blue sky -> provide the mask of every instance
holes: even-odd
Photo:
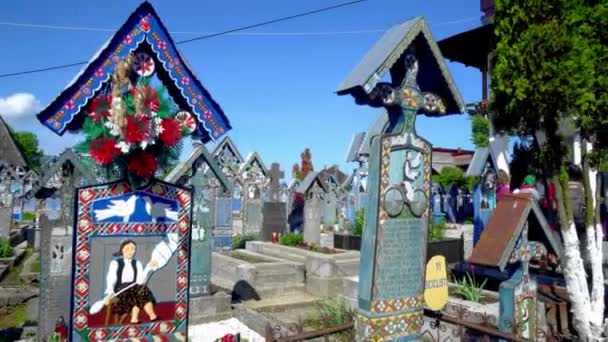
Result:
[[[353,167],[343,161],[353,134],[365,130],[375,117],[375,109],[356,105],[350,96],[337,96],[334,92],[339,84],[381,35],[379,31],[418,15],[426,17],[436,41],[480,25],[479,0],[441,1],[372,0],[330,11],[246,31],[240,34],[212,38],[179,46],[182,52],[206,87],[228,116],[233,127],[229,134],[244,156],[256,150],[269,168],[271,162],[279,162],[289,179],[292,164],[299,161],[300,152],[307,147],[311,148],[315,170],[335,163],[348,173]],[[45,1],[0,1],[0,39],[3,43],[1,74],[88,60],[113,33],[98,29],[117,29],[140,2],[131,0],[83,1],[67,0]],[[151,2],[176,41],[202,34],[216,32],[329,6],[341,2],[332,0],[284,1],[274,0],[236,1],[156,0]],[[55,154],[79,141],[79,136],[57,136],[35,119],[35,113],[48,104],[71,80],[80,69],[74,67],[47,72],[0,79],[0,111],[15,129],[32,131],[37,134],[46,153]],[[437,147],[458,147],[473,149],[470,139],[470,124],[466,115],[438,118],[418,118],[417,132]],[[466,103],[476,101],[481,98],[481,76],[478,70],[449,62],[449,68]],[[73,27],[73,30],[29,27],[20,24]],[[33,94],[29,95],[13,96],[20,93]]]

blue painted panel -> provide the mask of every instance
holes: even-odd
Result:
[[[512,325],[515,320],[514,313],[514,293],[516,285],[521,281],[523,271],[520,268],[511,278],[500,285],[499,292],[499,330],[508,333],[513,332],[513,329]]]
[[[358,208],[367,208],[368,196],[368,194],[366,193],[363,193],[359,194],[359,204]],[[367,181],[370,182],[371,182],[371,178]]]
[[[216,200],[215,224],[216,227],[231,226],[232,209],[231,208],[231,198],[225,198],[217,197]]]
[[[241,200],[239,199],[233,199],[233,210],[240,210],[241,208]]]
[[[121,222],[140,223],[153,222],[153,216],[157,222],[173,222],[177,221],[177,214],[179,209],[178,202],[172,199],[164,198],[145,192],[137,192],[99,199],[94,201],[91,206],[91,215],[94,222],[109,222],[116,223]]]
[[[214,236],[213,239],[213,250],[228,250],[232,248],[232,237],[230,236]]]

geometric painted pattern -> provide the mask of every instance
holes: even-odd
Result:
[[[371,312],[378,314],[385,313],[394,312],[411,309],[419,308],[422,304],[422,296],[414,296],[410,297],[405,297],[401,298],[384,300],[376,301],[371,301]]]
[[[375,318],[370,318],[360,314],[357,314],[357,334],[360,339],[359,340],[370,341],[373,335],[373,341],[382,341],[386,338],[391,338],[391,340],[401,337],[405,337],[415,335],[419,333],[423,325],[423,311],[421,310],[415,312],[406,314]]]
[[[191,216],[191,190],[155,180],[146,187],[136,191],[150,194],[170,200],[174,200],[178,202],[177,221],[169,223],[94,223],[90,213],[93,201],[133,192],[126,182],[118,182],[80,188],[77,191],[77,214],[75,221],[72,285],[73,294],[72,298],[70,340],[97,341],[109,340],[126,341],[185,341],[187,334],[189,269]],[[124,234],[133,236],[150,234],[151,233],[178,233],[178,247],[176,253],[176,286],[175,315],[171,321],[158,321],[150,323],[92,328],[88,326],[89,308],[93,304],[89,295],[91,241],[93,236],[116,235]]]

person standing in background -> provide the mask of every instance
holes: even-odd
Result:
[[[506,171],[505,171],[501,169],[498,173],[498,182],[496,194],[496,201],[500,201],[503,195],[508,194],[511,192],[510,187],[510,178]]]
[[[534,198],[537,202],[540,201],[540,195],[535,187],[536,185],[536,177],[532,174],[530,174],[525,177],[523,182],[521,186],[517,189],[512,192],[516,194],[519,193],[528,193],[532,194]]]

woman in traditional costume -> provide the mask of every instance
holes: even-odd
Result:
[[[118,315],[131,314],[130,323],[135,324],[139,323],[139,314],[142,308],[152,322],[158,318],[154,310],[155,299],[152,293],[145,284],[145,275],[142,267],[142,263],[134,258],[136,253],[136,245],[133,240],[127,239],[122,242],[119,249],[119,252],[115,254],[116,258],[110,262],[106,280],[106,287],[104,303],[107,306],[111,305],[111,312]],[[147,265],[153,269],[157,267],[157,261],[153,260]],[[115,296],[115,294],[129,286],[131,287]]]

